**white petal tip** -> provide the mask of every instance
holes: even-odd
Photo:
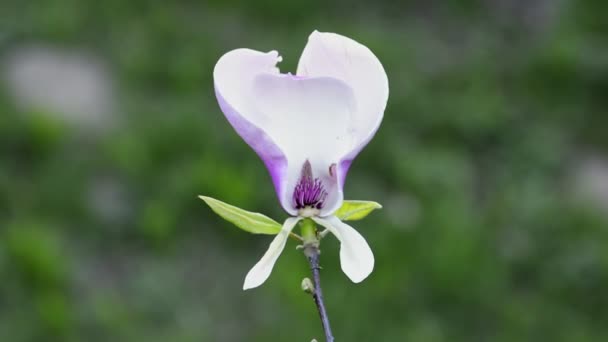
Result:
[[[255,288],[263,284],[268,279],[277,260],[284,248],[290,232],[291,232],[295,225],[301,218],[296,217],[291,217],[286,220],[280,233],[275,236],[264,256],[258,262],[247,274],[243,286],[243,290]]]
[[[366,279],[373,271],[375,263],[375,259],[372,251],[366,240],[354,229],[350,226],[344,223],[334,216],[327,218],[312,218],[318,223],[324,226],[337,237],[341,244],[340,251],[340,261],[342,270],[353,283],[359,283]]]
[[[283,58],[282,57],[277,50],[273,50],[267,53],[267,54],[271,56],[275,59],[276,59],[277,63],[282,62]]]
[[[246,279],[243,285],[243,289],[244,291],[252,289],[260,286],[261,284],[262,283],[256,284],[251,281],[249,281]]]
[[[312,40],[321,40],[327,37],[333,33],[325,32],[321,32],[317,30],[314,30],[309,36],[309,41]]]
[[[262,265],[258,262],[249,272],[246,276],[243,286],[243,290],[247,290],[259,287],[269,278],[271,270],[273,265],[271,265],[268,269],[268,265]],[[275,263],[271,260],[271,264]]]
[[[360,283],[369,277],[373,270],[373,264],[370,269],[366,270],[363,272],[360,271],[362,270],[358,270],[356,274],[351,269],[350,273],[346,273],[348,271],[345,271],[346,275],[347,275],[352,282],[357,284]]]
[[[353,283],[359,283],[366,279],[373,271],[375,262],[373,254],[367,243],[361,243],[356,252],[359,255],[355,258],[351,258],[345,253],[341,255],[341,262],[343,271]]]
[[[279,234],[274,240],[266,254],[262,258],[247,274],[243,286],[243,290],[249,290],[258,287],[264,283],[269,277],[273,267],[284,246],[284,240],[281,236],[285,234]],[[278,247],[275,241],[278,241],[279,246]]]

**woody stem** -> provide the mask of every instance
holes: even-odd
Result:
[[[328,315],[325,307],[321,285],[320,278],[320,268],[319,257],[320,253],[319,246],[319,241],[317,236],[316,227],[313,221],[309,219],[307,219],[302,222],[302,235],[304,242],[304,253],[309,262],[313,278],[313,287],[310,291],[317,307],[327,342],[334,342],[334,338],[332,334]]]

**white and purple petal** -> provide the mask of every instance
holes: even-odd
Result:
[[[266,53],[245,49],[234,50],[221,57],[214,70],[214,79],[217,98],[224,113],[237,132],[259,155],[269,170],[279,199],[284,209],[292,215],[298,215],[302,203],[311,203],[319,210],[318,215],[327,216],[339,208],[343,198],[342,190],[346,174],[353,159],[372,137],[380,124],[388,94],[388,83],[383,69],[376,57],[364,46],[348,38],[334,34],[315,32],[310,37],[299,64],[297,76],[280,74],[276,66],[281,59],[275,51]],[[307,163],[310,171],[306,179],[303,170]]]
[[[320,215],[328,215],[339,208],[343,199],[342,187],[335,172],[330,170],[353,146],[354,142],[350,125],[352,115],[357,110],[352,89],[342,81],[326,77],[302,78],[284,75],[261,74],[255,79],[253,87],[255,110],[265,114],[268,119],[264,124],[265,131],[277,144],[287,157],[286,190],[279,197],[284,208],[292,215],[298,214],[293,195],[296,187],[302,179],[302,169],[306,163],[310,163],[312,179],[319,179],[328,195],[320,209]]]
[[[311,35],[299,61],[297,73],[299,76],[312,77],[332,77],[343,81],[350,86],[353,90],[357,104],[357,109],[352,118],[351,126],[356,143],[338,164],[338,172],[340,180],[344,181],[349,168],[353,160],[372,138],[380,126],[388,98],[389,90],[388,80],[385,70],[376,56],[365,46],[347,37],[333,33],[327,33],[315,31]]]
[[[271,175],[278,197],[282,191],[287,167],[287,158],[281,150],[263,129],[263,115],[252,110],[253,102],[252,84],[256,76],[263,72],[279,74],[276,64],[282,60],[276,51],[265,53],[248,49],[237,49],[224,54],[217,63],[214,70],[214,81],[215,93],[222,111],[235,130],[253,149],[264,162]]]

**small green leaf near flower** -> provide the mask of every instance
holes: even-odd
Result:
[[[346,221],[359,220],[364,218],[371,213],[374,209],[380,209],[383,207],[379,203],[371,201],[351,201],[344,201],[341,207],[333,214],[341,220]]]
[[[235,225],[241,229],[254,234],[262,234],[275,235],[279,233],[282,227],[279,223],[268,217],[259,213],[250,212],[209,197],[203,196],[199,196],[214,212],[227,221]]]

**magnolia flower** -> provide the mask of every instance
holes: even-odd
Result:
[[[302,54],[295,75],[280,73],[277,64],[282,60],[277,51],[261,52],[249,49],[238,49],[228,52],[219,59],[214,70],[214,81],[216,96],[223,113],[236,131],[264,162],[271,176],[280,204],[290,215],[262,258],[245,277],[244,289],[256,288],[268,278],[275,263],[284,248],[289,235],[300,219],[309,218],[335,235],[340,242],[340,258],[342,271],[355,283],[362,282],[374,268],[374,256],[365,239],[354,229],[332,215],[342,204],[345,178],[353,160],[372,138],[380,125],[388,97],[388,81],[385,71],[376,56],[365,46],[349,38],[336,34],[313,31]]]

